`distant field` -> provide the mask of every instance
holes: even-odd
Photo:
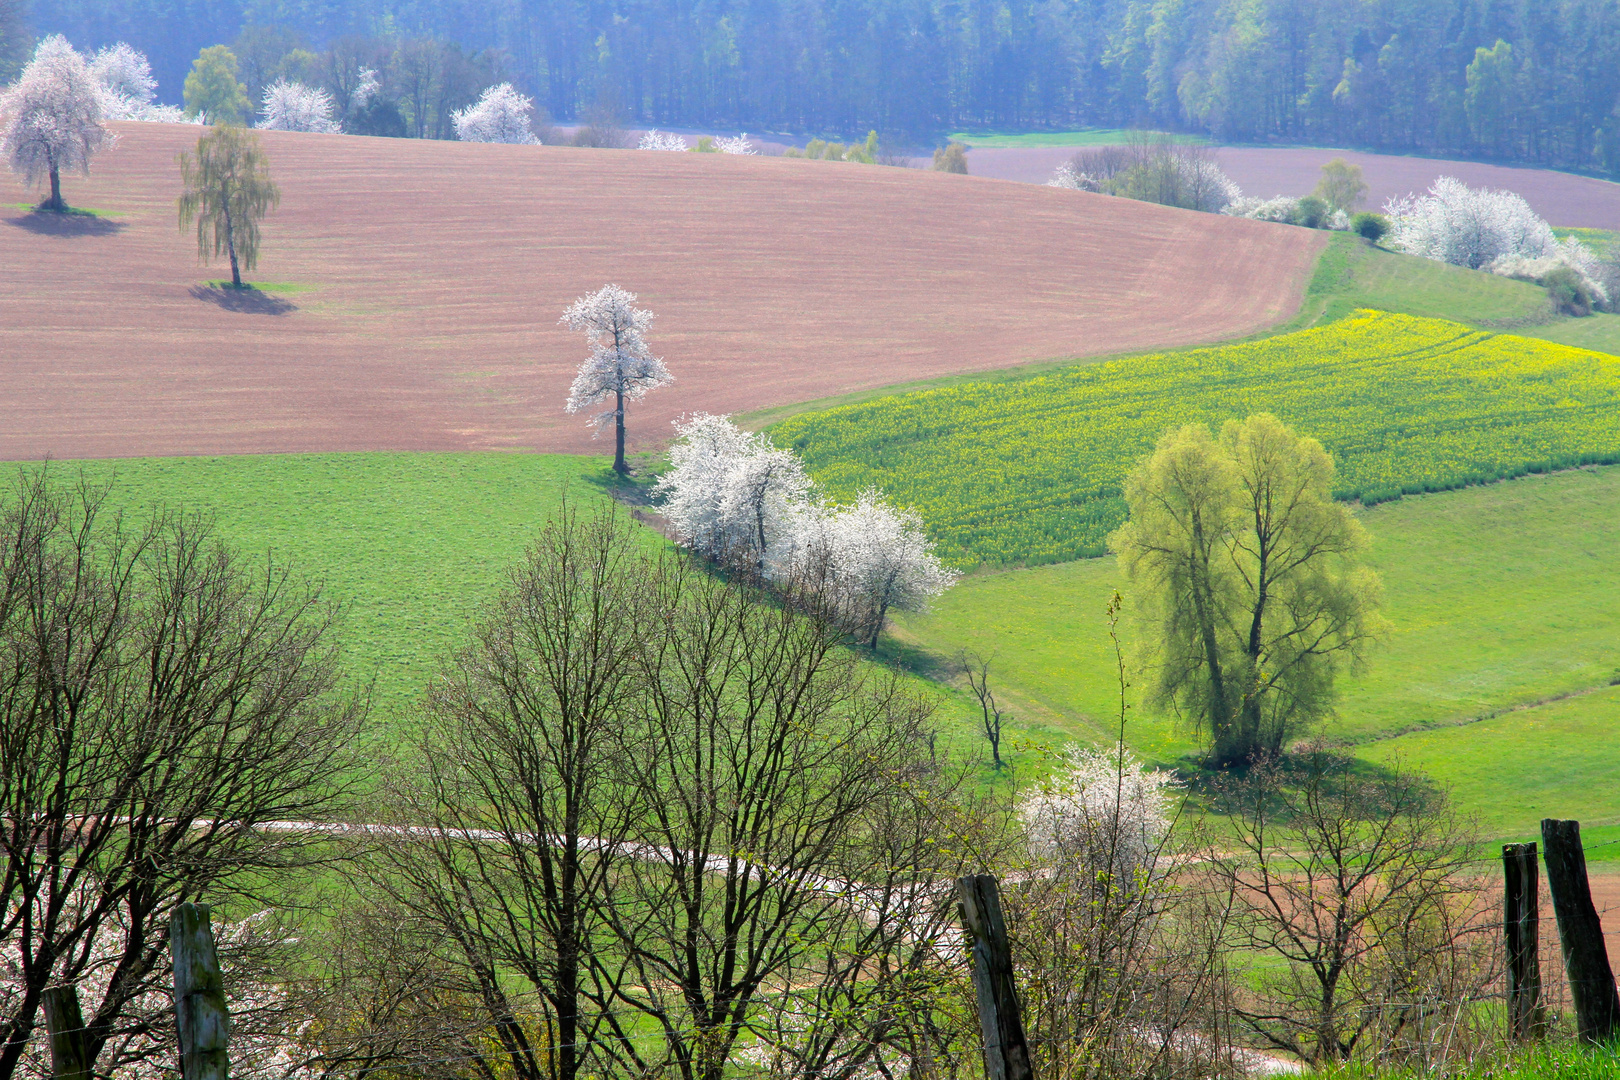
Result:
[[[62,219],[19,210],[29,192],[0,178],[0,304],[5,362],[0,368],[0,459],[297,451],[534,449],[599,453],[583,420],[561,410],[585,344],[556,320],[572,299],[611,280],[633,291],[659,316],[651,341],[678,381],[632,408],[631,448],[651,450],[669,438],[669,419],[687,411],[744,411],[928,377],[1058,358],[1208,342],[1250,334],[1292,316],[1323,240],[1301,230],[920,170],[859,166],[821,168],[779,158],[533,147],[273,132],[261,133],[283,200],[264,225],[263,261],[253,277],[282,287],[248,297],[208,287],[222,266],[198,266],[194,239],[176,229],[177,153],[199,136],[190,125],[121,124],[119,146],[95,159],[92,177],[64,180],[67,199],[116,216]]]
[[[946,137],[950,140],[963,143],[971,148],[1080,147],[1123,144],[1139,133],[1122,129],[1084,129],[1063,132],[1009,133],[954,133]],[[1167,137],[1177,143],[1200,145],[1207,144],[1210,140],[1201,136],[1165,133],[1152,133],[1157,137]]]
[[[1362,208],[1379,210],[1390,198],[1424,191],[1441,175],[1451,175],[1470,185],[1511,190],[1523,195],[1534,209],[1556,226],[1614,229],[1620,222],[1620,183],[1558,171],[1451,160],[1368,153],[1333,148],[1222,146],[1215,151],[1221,167],[1248,195],[1267,198],[1277,195],[1303,196],[1312,192],[1319,178],[1321,165],[1338,156],[1362,167],[1371,191]],[[1072,156],[1073,146],[1036,143],[987,143],[969,138],[968,166],[974,175],[1045,184],[1058,164]]]
[[[1366,672],[1346,679],[1338,716],[1323,732],[1371,763],[1400,755],[1452,785],[1461,806],[1479,813],[1488,836],[1509,838],[1532,834],[1542,816],[1573,817],[1610,830],[1593,835],[1620,839],[1620,688],[1609,688],[1620,668],[1620,470],[1609,466],[1528,478],[1385,504],[1360,513],[1374,541],[1370,559],[1383,575],[1392,636],[1372,653]],[[903,616],[892,654],[922,671],[965,648],[992,657],[1001,690],[1025,741],[1108,738],[1117,721],[1118,696],[1103,614],[1111,593],[1126,586],[1114,558],[969,576],[941,599],[929,616]],[[1169,718],[1142,712],[1133,692],[1127,737],[1140,752],[1163,763],[1178,763],[1197,753],[1198,738]],[[1024,768],[1039,768],[1026,752]]]
[[[1620,458],[1620,359],[1541,341],[1470,330],[1456,323],[1364,311],[1330,325],[1248,343],[1070,367],[1026,379],[961,384],[791,417],[772,428],[778,442],[800,451],[814,476],[839,498],[875,484],[897,502],[920,512],[944,555],[958,565],[1054,562],[1101,553],[1106,536],[1125,519],[1121,479],[1169,426],[1196,421],[1213,424],[1267,410],[1326,445],[1338,468],[1336,494],[1370,502],[1583,460]]]

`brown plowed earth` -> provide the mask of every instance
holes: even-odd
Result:
[[[1277,195],[1303,196],[1314,190],[1323,163],[1337,156],[1362,166],[1370,191],[1364,207],[1378,210],[1389,198],[1424,192],[1439,176],[1451,175],[1472,186],[1511,190],[1522,195],[1535,211],[1557,226],[1620,229],[1620,184],[1551,170],[1313,148],[1220,147],[1216,153],[1222,167],[1247,195],[1268,198]],[[1045,184],[1059,164],[1073,157],[1077,149],[1072,148],[981,148],[968,151],[969,170],[975,175]]]
[[[120,124],[121,144],[96,160],[92,179],[64,178],[69,202],[123,214],[103,222],[46,222],[17,208],[0,209],[0,459],[383,449],[451,450],[525,447],[551,451],[610,450],[562,407],[585,344],[556,321],[572,299],[609,281],[634,291],[658,316],[652,340],[679,380],[631,407],[632,450],[667,440],[671,418],[688,411],[738,412],[912,380],[1052,358],[1213,341],[1262,329],[1295,312],[1321,240],[1305,231],[969,177],[791,160],[263,133],[282,206],[266,223],[258,280],[311,287],[232,311],[230,295],[199,287],[229,271],[197,264],[194,238],[176,229],[177,152],[199,136],[194,126]]]

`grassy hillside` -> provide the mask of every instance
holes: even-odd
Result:
[[[1392,634],[1372,655],[1364,673],[1346,679],[1338,717],[1322,732],[1372,763],[1398,754],[1455,786],[1460,803],[1481,813],[1488,831],[1499,837],[1531,832],[1543,816],[1576,817],[1594,826],[1620,826],[1620,788],[1613,784],[1620,744],[1620,660],[1620,467],[1573,471],[1409,499],[1361,511],[1374,542],[1372,561],[1383,575]],[[961,582],[928,615],[903,618],[896,656],[922,669],[965,648],[990,656],[1024,740],[1104,737],[1116,722],[1119,699],[1103,611],[1113,591],[1126,585],[1111,558],[976,575]],[[1168,719],[1131,709],[1128,738],[1144,755],[1169,764],[1197,752],[1197,737]]]
[[[1134,357],[1013,381],[974,383],[893,397],[790,418],[773,429],[779,443],[796,448],[830,492],[845,499],[871,483],[922,514],[944,555],[958,565],[1052,562],[1101,553],[1106,535],[1125,519],[1119,484],[1130,467],[1174,424],[1201,421],[1213,424],[1263,411],[1273,412],[1301,432],[1321,439],[1336,459],[1340,496],[1378,502],[1406,491],[1438,490],[1577,460],[1612,460],[1620,451],[1620,358],[1513,336],[1472,331],[1453,322],[1364,312],[1323,327],[1234,346]]]

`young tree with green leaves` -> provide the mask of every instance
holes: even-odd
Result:
[[[233,287],[242,288],[241,270],[256,268],[260,241],[259,220],[279,202],[279,191],[270,178],[267,159],[255,134],[237,126],[218,127],[200,139],[195,153],[182,152],[180,159],[184,190],[178,201],[180,229],[196,224],[199,256],[203,260],[226,253],[230,261]]]
[[[1345,663],[1356,661],[1381,629],[1379,578],[1360,563],[1369,538],[1347,508],[1331,498],[1333,464],[1318,441],[1297,435],[1268,413],[1225,424],[1217,438],[1202,423],[1171,430],[1125,482],[1131,520],[1109,539],[1136,591],[1137,610],[1148,635],[1149,700],[1156,706],[1172,706],[1207,730],[1212,763],[1226,765],[1280,752],[1290,737],[1329,712],[1335,675]]]
[[[219,45],[203,48],[185,79],[183,93],[186,116],[194,117],[201,113],[209,124],[236,125],[244,123],[254,110],[246,89],[238,79],[238,60],[227,46]]]
[[[1330,160],[1321,167],[1321,176],[1313,193],[1334,210],[1352,214],[1367,196],[1369,188],[1364,179],[1361,166],[1350,163],[1341,157]]]

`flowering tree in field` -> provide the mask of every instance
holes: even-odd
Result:
[[[614,470],[622,475],[629,471],[624,459],[625,429],[625,403],[674,380],[662,360],[652,355],[644,337],[655,316],[649,311],[633,307],[636,296],[611,283],[594,293],[580,298],[567,308],[559,321],[570,328],[584,332],[593,352],[578,370],[565,410],[573,414],[610,399],[614,405],[590,418],[598,429],[613,423],[616,440]]]
[[[944,593],[960,575],[943,565],[934,553],[918,516],[913,511],[896,509],[888,504],[875,489],[867,489],[854,504],[826,511],[823,529],[825,556],[842,605],[855,629],[874,647],[891,611],[922,611],[930,600]]]
[[[1534,258],[1551,254],[1557,243],[1549,225],[1520,196],[1512,192],[1470,188],[1453,177],[1439,177],[1425,195],[1391,199],[1384,208],[1392,223],[1388,244],[1409,254],[1476,269],[1508,254]]]
[[[16,83],[0,94],[0,115],[4,124],[0,145],[12,170],[31,186],[49,182],[50,194],[39,206],[44,210],[64,211],[68,208],[61,194],[60,173],[66,169],[77,169],[87,176],[91,157],[116,139],[103,124],[102,93],[85,60],[58,34],[43,40]]]
[[[263,98],[263,119],[256,125],[259,129],[322,133],[337,133],[341,128],[333,116],[334,108],[330,95],[323,90],[283,79],[279,79],[266,89]]]
[[[103,113],[106,120],[179,123],[188,122],[179,107],[158,104],[154,101],[156,84],[146,56],[126,43],[120,42],[100,49],[88,61],[90,72],[100,87]]]
[[[539,142],[531,130],[529,117],[532,110],[532,99],[518,92],[507,82],[485,90],[477,103],[452,113],[452,121],[460,141],[533,145]]]
[[[1148,771],[1139,760],[1116,748],[1105,751],[1075,747],[1065,752],[1063,766],[1018,809],[1033,856],[1048,865],[1082,865],[1111,872],[1116,882],[1133,883],[1152,873],[1156,858],[1170,829],[1172,804],[1181,785],[1170,771]]]
[[[759,152],[754,149],[745,132],[736,138],[720,136],[715,139],[715,147],[720,153],[738,155],[755,155]]]
[[[643,133],[638,144],[638,149],[669,152],[684,152],[689,149],[684,138],[678,134],[660,132],[656,128]]]
[[[915,513],[893,509],[874,489],[863,493],[853,506],[821,502],[798,454],[773,445],[768,435],[741,431],[726,417],[702,414],[677,422],[678,439],[670,452],[672,467],[653,489],[677,534],[693,549],[724,564],[743,565],[763,578],[813,599],[828,614],[873,646],[891,610],[919,610],[953,584],[959,575],[939,563]]]

